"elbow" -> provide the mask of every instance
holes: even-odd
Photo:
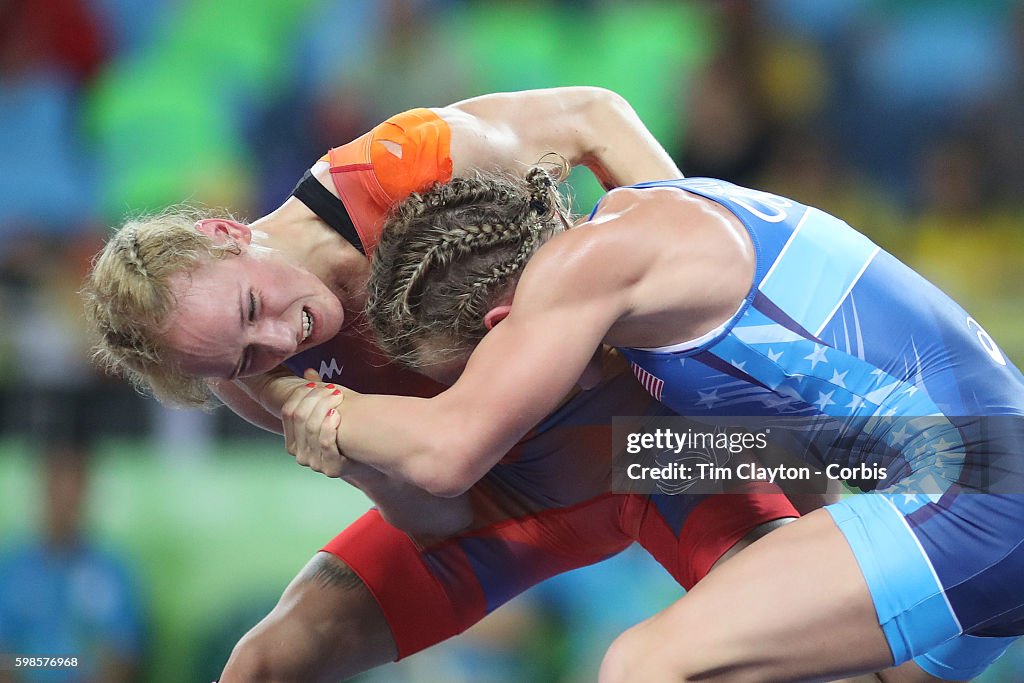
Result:
[[[437,473],[424,479],[421,484],[422,488],[432,495],[441,498],[455,498],[467,492],[477,480],[458,472],[450,471],[442,473]]]
[[[632,107],[625,98],[613,91],[597,87],[587,87],[578,99],[574,119],[575,143],[576,149],[572,163],[584,165],[591,169],[602,183],[606,189],[623,183],[622,179],[613,177],[610,169],[606,168],[607,156],[622,132],[634,129],[642,124]]]
[[[620,95],[616,92],[607,88],[598,86],[577,86],[578,89],[582,96],[582,101],[586,104],[593,106],[612,107],[629,106],[625,98]]]
[[[447,441],[443,443],[439,443],[423,456],[421,472],[413,483],[432,495],[443,498],[455,498],[465,493],[481,478],[486,471],[481,464],[485,455],[477,449],[467,447],[459,440]]]
[[[632,107],[624,97],[613,91],[605,88],[594,86],[584,86],[581,101],[581,106],[589,114],[603,118],[613,114],[618,117],[635,116]]]

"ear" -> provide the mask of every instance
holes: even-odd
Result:
[[[240,245],[247,246],[251,243],[252,231],[248,226],[230,219],[213,218],[200,220],[195,223],[195,229],[211,238],[215,243],[220,244],[232,241]]]
[[[511,305],[507,304],[494,307],[485,315],[484,320],[485,328],[489,331],[506,317],[507,317],[511,309]]]

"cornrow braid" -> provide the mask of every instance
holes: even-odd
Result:
[[[425,252],[419,263],[415,265],[404,288],[404,294],[401,301],[403,313],[411,314],[410,299],[418,293],[426,277],[434,267],[445,267],[453,258],[499,244],[514,238],[507,227],[490,223],[483,223],[454,229],[441,237],[440,241]]]
[[[456,322],[471,322],[466,320],[474,311],[479,310],[486,306],[491,295],[509,281],[510,278],[522,269],[533,252],[539,247],[541,234],[539,230],[530,230],[530,234],[523,237],[518,250],[512,258],[502,263],[495,264],[487,274],[472,282],[471,287],[459,301],[457,305],[458,317]]]
[[[485,334],[484,316],[509,290],[534,252],[567,224],[557,182],[542,166],[530,168],[524,180],[489,172],[456,179],[413,194],[395,208],[387,220],[372,264],[366,313],[381,346],[389,355],[415,367],[447,360],[470,350]]]

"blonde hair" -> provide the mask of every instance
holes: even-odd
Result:
[[[94,261],[82,292],[87,322],[94,337],[93,357],[106,371],[125,377],[140,391],[150,393],[163,402],[187,406],[208,405],[212,397],[205,380],[185,374],[167,357],[160,340],[168,317],[177,303],[170,286],[171,278],[180,273],[190,273],[206,258],[222,258],[226,253],[239,253],[238,245],[231,241],[219,245],[195,228],[195,222],[208,217],[207,211],[191,206],[174,206],[156,214],[130,219],[112,235]]]
[[[366,314],[383,351],[414,368],[451,359],[469,352],[486,334],[484,316],[514,284],[531,255],[548,239],[568,226],[562,197],[557,190],[557,180],[542,165],[531,168],[524,179],[484,172],[470,178],[460,178],[411,195],[394,209],[385,223],[371,266]],[[564,176],[566,164],[559,165]]]

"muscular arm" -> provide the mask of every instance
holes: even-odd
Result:
[[[586,165],[606,189],[646,181],[682,177],[680,170],[624,99],[611,91],[593,87],[567,87],[487,95],[463,101],[435,111],[449,124],[452,132],[451,152],[455,176],[477,168],[520,170],[534,164],[547,152],[557,152],[573,165]]]
[[[465,497],[458,500],[439,498],[402,480],[387,476],[375,468],[352,463],[341,478],[362,491],[377,506],[385,520],[394,526],[410,534],[447,535],[462,530],[469,524],[472,514],[468,501]],[[217,381],[212,387],[217,396],[237,414],[256,426],[278,434],[284,433],[279,416],[281,405],[265,406],[255,400],[238,383],[227,381]]]
[[[603,244],[600,255],[582,247],[577,236],[567,232],[560,244],[550,243],[527,267],[517,290],[510,315],[487,334],[471,356],[464,371],[450,389],[432,399],[371,395],[346,395],[341,405],[337,444],[348,457],[372,465],[441,496],[459,495],[486,473],[505,452],[552,410],[572,387],[610,329],[629,307],[631,268],[622,266],[615,274],[601,264],[619,254],[620,244]]]

